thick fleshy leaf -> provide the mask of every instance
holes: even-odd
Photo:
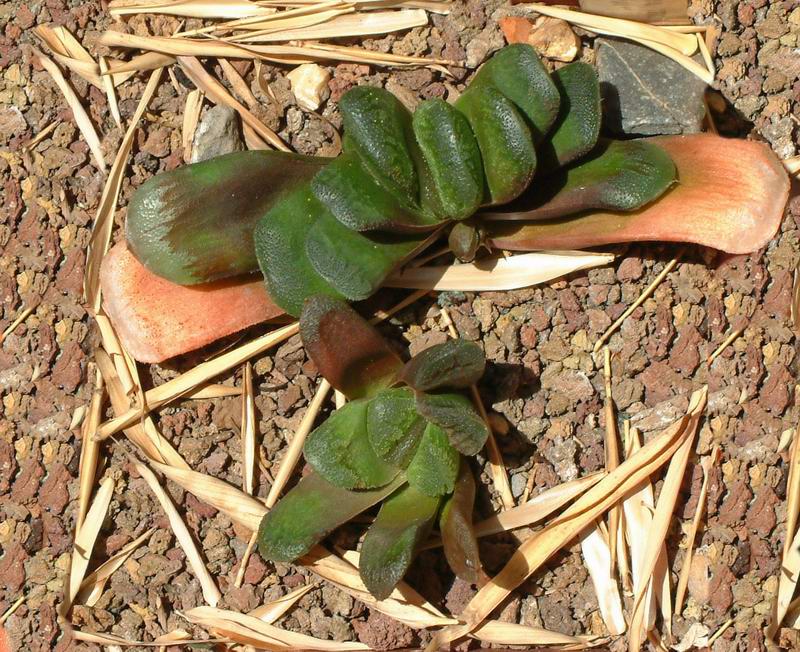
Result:
[[[189,286],[175,284],[147,270],[127,248],[123,241],[110,249],[103,260],[100,275],[104,309],[111,320],[126,350],[139,362],[156,363],[204,346],[218,339],[282,314],[283,310],[270,299],[260,277],[254,276]]]
[[[481,244],[482,236],[482,231],[474,222],[474,220],[467,220],[455,224],[450,231],[448,238],[448,245],[451,251],[460,261],[468,263],[473,261]]]
[[[482,569],[477,541],[473,527],[473,512],[476,488],[473,475],[466,461],[462,459],[454,492],[444,505],[440,514],[439,523],[444,552],[449,565],[455,574],[465,581],[474,584],[479,582]]]
[[[429,421],[437,425],[446,432],[451,443],[455,448],[465,455],[472,456],[481,450],[489,434],[488,428],[476,411],[470,400],[461,394],[455,393],[419,393],[416,400],[418,412]]]
[[[433,497],[447,494],[453,491],[461,457],[457,450],[451,445],[446,433],[440,428],[434,424],[428,423],[421,438],[415,454],[406,470],[406,474],[409,484],[425,494]]]
[[[647,241],[691,242],[738,254],[748,253],[764,247],[777,231],[787,202],[790,185],[787,173],[768,145],[751,141],[728,139],[706,134],[660,137],[650,140],[669,154],[678,169],[678,183],[657,201],[634,213],[594,212],[573,218],[528,224],[487,222],[488,240],[495,248],[514,250],[575,249],[622,242]]]
[[[379,600],[386,599],[407,571],[419,546],[429,534],[438,510],[440,499],[428,496],[411,486],[405,486],[398,491],[384,502],[376,519],[367,532],[362,545],[359,562],[359,569],[362,580],[372,595]]]
[[[401,360],[379,333],[354,310],[346,304],[326,296],[312,296],[306,302],[300,320],[300,333],[307,352],[321,373],[333,386],[351,399],[362,398],[394,383],[403,365]]]
[[[258,267],[252,242],[255,225],[264,214],[290,192],[309,181],[329,160],[275,151],[249,151],[229,154],[159,174],[145,182],[133,195],[128,207],[126,222],[126,237],[130,250],[152,272],[175,283],[190,285],[257,271]]]
[[[367,414],[367,428],[370,442],[378,457],[394,467],[405,468],[414,455],[426,425],[425,420],[420,417],[417,411],[414,393],[410,388],[404,388],[385,389],[377,393],[369,403]]]
[[[327,481],[339,487],[347,489],[363,489],[379,487],[388,483],[397,476],[398,470],[379,459],[372,448],[367,433],[367,398],[349,402],[335,412],[309,435],[303,450],[306,461]]]
[[[558,117],[551,133],[536,147],[539,158],[537,176],[540,177],[566,165],[590,152],[598,142],[602,117],[601,100],[598,75],[594,67],[584,62],[575,62],[559,69],[552,74],[552,79],[559,91],[561,99]]]
[[[292,561],[306,553],[317,543],[338,526],[348,521],[392,493],[404,482],[404,478],[398,478],[389,484],[377,489],[352,491],[336,487],[314,472],[305,477],[281,499],[264,517],[259,527],[258,538],[259,551],[264,558],[271,561]]]
[[[464,389],[477,382],[484,373],[485,365],[485,354],[479,345],[462,339],[451,339],[441,344],[433,346],[419,353],[406,364],[400,376],[401,380],[418,391],[424,392],[444,388]]]
[[[493,219],[542,220],[557,218],[592,209],[623,211],[633,211],[661,196],[676,180],[676,167],[664,150],[651,142],[639,141],[605,141],[594,150],[591,155],[572,166],[552,174],[540,183],[536,184],[505,210],[486,214]]]

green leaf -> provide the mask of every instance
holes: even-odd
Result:
[[[302,309],[304,300],[311,295],[324,295],[343,298],[343,294],[335,289],[314,270],[305,252],[305,238],[308,231],[321,213],[327,210],[312,194],[309,187],[305,186],[289,196],[266,213],[257,224],[253,239],[257,258],[264,277],[268,292],[275,303],[291,315],[298,316]]]
[[[370,593],[378,600],[386,599],[407,571],[420,544],[427,538],[438,510],[440,499],[427,496],[411,486],[405,486],[385,501],[380,510],[376,519],[368,530],[361,547],[359,565],[360,576]]]
[[[379,459],[370,445],[367,433],[367,398],[347,403],[341,408],[332,413],[330,417],[310,434],[304,446],[304,455],[307,462],[327,481],[339,487],[347,489],[360,489],[380,487],[388,483],[397,476],[398,470]]]
[[[305,477],[279,501],[262,519],[258,534],[258,546],[261,554],[266,560],[290,562],[305,554],[317,543],[338,526],[350,520],[395,491],[405,480],[401,477],[396,478],[393,482],[378,489],[351,491],[332,485],[315,472]]]
[[[378,457],[389,464],[402,469],[408,465],[415,453],[426,424],[417,412],[413,391],[408,388],[381,389],[370,402],[367,413],[367,428],[370,442]]]
[[[452,445],[464,455],[474,455],[481,450],[489,434],[488,428],[476,411],[469,399],[459,393],[438,393],[434,394],[420,393],[416,397],[417,410],[424,418],[442,428],[446,433]]]
[[[423,434],[415,454],[406,471],[409,484],[425,494],[433,497],[447,494],[453,491],[461,457],[449,442],[447,435],[442,429],[432,423],[428,423]]]
[[[258,265],[252,243],[255,225],[262,216],[293,190],[307,182],[327,164],[328,160],[274,151],[249,151],[229,154],[161,173],[149,179],[135,191],[128,205],[126,221],[126,238],[129,249],[146,268],[157,275],[177,284],[191,285],[258,271]]]
[[[325,296],[312,296],[307,301],[300,319],[300,332],[306,351],[324,377],[337,389],[351,399],[362,398],[394,383],[403,365],[402,361],[378,332],[347,304]]]
[[[480,346],[462,339],[452,339],[441,344],[433,346],[419,353],[404,366],[400,379],[416,390],[424,392],[448,387],[458,389],[469,387],[478,381],[485,371],[485,355]]]
[[[463,262],[472,262],[475,257],[482,240],[482,231],[475,225],[475,220],[471,220],[458,222],[452,227],[448,236],[448,245],[451,251],[457,258]]]
[[[548,220],[589,210],[633,211],[658,198],[676,181],[676,168],[668,154],[658,146],[644,141],[612,141],[604,141],[594,150],[590,157],[547,177],[546,183],[538,184],[505,211],[491,213],[493,218],[503,219]]]
[[[430,185],[436,196],[435,202],[443,217],[450,219],[464,219],[475,213],[483,199],[484,185],[483,168],[480,149],[468,122],[462,113],[440,98],[422,102],[415,111],[412,124],[416,139],[427,163]]]
[[[548,137],[538,145],[537,152],[539,159],[538,175],[547,174],[566,165],[590,152],[598,142],[602,117],[601,100],[598,76],[594,67],[584,62],[576,62],[561,68],[552,74],[552,78],[561,95],[560,111],[553,130]]]
[[[475,482],[466,460],[462,460],[454,492],[448,499],[441,511],[439,522],[445,556],[452,570],[458,577],[472,584],[478,583],[481,578],[482,570],[477,540],[473,528],[473,515],[475,495]]]

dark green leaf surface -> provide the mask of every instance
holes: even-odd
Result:
[[[474,219],[469,219],[471,220],[458,222],[452,227],[448,237],[448,246],[454,255],[463,262],[472,262],[481,244],[481,230],[474,224]]]
[[[492,217],[519,220],[550,220],[592,209],[620,211],[633,211],[661,196],[676,180],[676,168],[668,154],[658,146],[647,142],[637,141],[606,141],[600,144],[589,157],[582,160],[573,166],[547,177],[547,182],[533,188],[505,211],[491,213]]]
[[[414,454],[426,425],[424,420],[418,415],[413,391],[408,388],[385,389],[377,393],[370,402],[367,413],[367,428],[370,442],[377,455],[388,464],[402,469],[408,465]]]
[[[439,522],[445,556],[453,572],[460,578],[472,584],[478,583],[481,578],[481,565],[478,545],[473,528],[473,518],[475,491],[475,482],[468,464],[462,460],[454,493],[447,501],[441,511]]]
[[[259,270],[252,239],[257,221],[290,192],[307,182],[327,164],[329,160],[274,151],[249,151],[233,153],[161,173],[147,180],[132,196],[128,206],[126,222],[126,236],[128,247],[140,262],[152,272],[174,283],[189,285],[208,282],[232,276],[251,273]]]
[[[398,470],[379,459],[370,445],[367,433],[367,410],[368,398],[349,402],[335,412],[310,434],[304,446],[304,456],[307,462],[327,481],[339,487],[347,489],[363,489],[379,487],[388,483],[396,477]]]
[[[278,502],[263,518],[259,528],[258,539],[259,551],[264,558],[271,561],[293,561],[307,552],[335,528],[351,519],[392,493],[405,481],[400,478],[378,489],[355,491],[343,489],[331,484],[314,472],[305,477]]]
[[[427,496],[411,486],[405,486],[385,501],[364,539],[360,553],[359,569],[362,580],[372,595],[379,600],[386,599],[407,571],[420,544],[427,538],[438,510],[440,499]]]
[[[399,357],[388,345],[381,335],[354,310],[345,303],[323,296],[312,296],[306,303],[300,319],[300,332],[306,351],[324,377],[337,389],[351,399],[368,396],[394,383],[403,365]]]
[[[462,339],[451,339],[441,344],[433,346],[419,353],[406,364],[401,374],[401,380],[415,389],[424,392],[444,388],[465,388],[477,382],[484,373],[485,365],[485,356],[480,346]]]
[[[450,443],[446,433],[440,428],[432,423],[428,423],[422,436],[417,450],[406,471],[409,484],[425,494],[432,497],[441,496],[452,492],[459,467],[460,455]]]
[[[427,420],[437,425],[445,431],[452,445],[463,454],[471,456],[481,450],[489,434],[488,428],[476,411],[469,399],[459,393],[438,393],[434,394],[420,393],[417,397],[417,411]]]
[[[561,99],[559,114],[553,129],[547,138],[538,145],[537,152],[539,159],[537,178],[566,165],[587,154],[594,148],[598,141],[602,119],[601,98],[597,73],[592,66],[584,62],[576,62],[561,68],[552,74],[552,78],[560,93]]]

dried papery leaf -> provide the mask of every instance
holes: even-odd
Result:
[[[431,649],[461,637],[474,630],[508,595],[557,551],[569,542],[581,531],[672,458],[676,451],[684,445],[686,441],[693,438],[701,412],[705,405],[706,390],[701,390],[692,397],[689,413],[653,439],[636,454],[605,477],[576,501],[560,516],[555,519],[545,528],[524,542],[501,571],[476,594],[461,614],[461,618],[466,624],[446,628],[437,634],[429,647]]]
[[[86,572],[98,534],[108,511],[114,488],[114,480],[107,477],[100,482],[100,486],[88,511],[83,523],[76,533],[73,545],[73,551],[70,561],[70,570],[65,586],[64,602],[60,605],[59,612],[63,617],[67,614],[77,595]]]
[[[225,76],[236,94],[246,103],[249,108],[254,109],[261,104],[254,95],[246,81],[233,65],[227,59],[220,59],[219,64],[222,69]]]
[[[101,439],[116,433],[143,418],[147,413],[189,393],[212,378],[264,352],[298,332],[298,325],[294,323],[270,332],[206,362],[202,363],[191,370],[146,392],[146,406],[131,408],[102,425],[98,430],[98,435]]]
[[[218,104],[222,104],[235,110],[240,116],[242,120],[262,138],[278,150],[289,151],[289,149],[276,133],[263,124],[249,109],[232,97],[221,83],[205,70],[199,60],[191,56],[177,56],[178,62],[194,84],[200,89],[213,101]]]
[[[205,400],[238,396],[242,396],[242,390],[240,387],[230,386],[222,384],[210,383],[191,393],[185,396],[185,400]]]
[[[224,481],[205,474],[188,469],[183,469],[152,462],[151,466],[184,489],[223,513],[233,521],[251,530],[255,531],[267,510],[263,503]]]
[[[307,584],[297,588],[283,596],[258,607],[247,614],[270,624],[275,622],[297,603],[301,598],[314,588],[314,584]]]
[[[401,380],[418,391],[427,391],[448,387],[458,389],[466,388],[477,382],[483,374],[486,362],[483,350],[475,343],[460,339],[452,339],[446,342],[429,348],[416,355],[404,367],[400,376]]]
[[[89,508],[89,502],[95,482],[99,453],[99,443],[94,440],[93,436],[102,419],[104,394],[105,390],[102,376],[98,370],[95,376],[95,386],[90,403],[87,417],[83,424],[81,435],[82,442],[79,469],[79,481],[78,514],[75,528],[80,529]]]
[[[592,636],[572,636],[536,627],[513,623],[492,620],[486,622],[471,633],[470,637],[486,643],[492,643],[496,645],[517,645],[558,646],[557,649],[565,652],[569,650],[582,650],[593,646],[593,641],[597,638]]]
[[[180,644],[185,647],[194,644],[200,645],[214,643],[217,639],[193,640],[189,634],[182,630],[177,630],[156,638],[152,642],[138,641],[117,636],[112,634],[92,632],[86,632],[75,629],[71,629],[70,634],[73,639],[90,643],[94,643],[100,645],[109,646],[109,651],[115,646],[150,647],[157,647],[162,648],[169,645]]]
[[[472,521],[475,497],[475,482],[471,470],[465,460],[461,460],[459,472],[453,494],[446,501],[441,511],[439,524],[445,556],[450,567],[459,578],[472,584],[478,584],[484,577],[476,536]]]
[[[132,15],[142,13],[164,14],[197,18],[238,18],[256,15],[270,15],[276,10],[248,0],[184,0],[176,2],[172,0],[153,0],[149,1],[129,0],[113,0],[109,4],[109,10],[112,16]]]
[[[544,519],[585,492],[606,476],[605,472],[597,472],[578,479],[557,485],[544,491],[520,506],[506,510],[476,524],[475,529],[476,535],[480,537],[494,534],[532,525]]]
[[[596,524],[586,529],[581,537],[581,547],[585,563],[592,581],[603,621],[610,634],[615,636],[623,634],[626,629],[626,624],[622,609],[622,604],[618,586],[612,574],[613,567],[609,544]]]
[[[222,596],[204,562],[193,538],[186,525],[166,492],[161,485],[153,472],[142,463],[133,461],[135,468],[148,484],[166,514],[175,537],[183,550],[188,562],[200,584],[205,601],[213,607],[218,603]]]
[[[703,480],[691,526],[686,540],[685,553],[676,590],[675,605],[675,613],[681,614],[686,590],[688,585],[691,563],[693,557],[694,545],[701,520],[704,513],[710,477],[710,470],[717,457],[718,451],[716,445],[710,454],[702,459],[701,464],[703,472]]]
[[[175,57],[157,52],[147,52],[138,55],[127,61],[113,60],[109,60],[110,74],[116,79],[125,79],[138,72],[143,72],[169,66],[175,63]]]
[[[401,475],[390,483],[379,488],[356,491],[342,489],[331,484],[314,472],[306,476],[269,511],[260,523],[258,541],[259,551],[264,558],[273,561],[292,561],[305,554],[324,537],[336,528],[385,498],[406,481]]]
[[[245,363],[243,377],[242,415],[241,422],[242,450],[243,488],[245,492],[252,495],[254,491],[255,478],[257,423],[252,374],[252,366],[249,361]]]
[[[188,465],[170,443],[161,434],[148,415],[139,423],[135,423],[125,428],[124,432],[129,439],[150,459],[176,467],[188,469]],[[109,357],[103,350],[97,350],[95,356],[98,367],[105,380],[112,406],[116,414],[124,413],[130,404],[129,398],[125,392],[117,375],[114,366]]]
[[[85,139],[96,163],[101,171],[106,172],[106,164],[102,150],[100,140],[94,126],[79,99],[64,77],[61,71],[56,64],[42,53],[37,53],[38,61],[50,75],[64,96],[67,104],[72,112],[78,127]]]
[[[337,389],[341,391],[350,399],[366,396],[393,383],[402,367],[401,360],[379,333],[354,310],[344,303],[328,297],[314,296],[306,300],[301,319],[301,336],[308,355],[313,360],[321,374]]]
[[[108,248],[114,223],[114,214],[125,170],[125,163],[130,152],[137,125],[160,82],[162,69],[160,68],[152,72],[141,98],[113,162],[97,208],[88,247],[84,277],[84,294],[88,304],[95,314],[100,311],[100,267],[104,256]]]
[[[643,625],[647,617],[646,608],[647,583],[653,574],[662,551],[679,493],[681,483],[690,454],[693,448],[697,420],[689,434],[680,445],[670,463],[656,505],[651,528],[646,534],[647,540],[640,575],[641,583],[635,586],[635,599],[629,634],[629,647],[634,652],[638,652],[644,642]],[[706,390],[693,394],[689,408],[690,412],[704,406],[706,399]]]
[[[193,141],[203,103],[204,95],[200,89],[194,89],[187,94],[183,113],[182,132],[183,160],[187,163],[191,160],[191,154]]]
[[[66,27],[58,25],[38,25],[33,28],[33,33],[47,45],[58,62],[71,70],[99,89],[104,91],[101,69],[91,56]]]
[[[320,650],[333,652],[355,650],[370,650],[367,645],[357,642],[339,642],[319,639],[306,635],[277,628],[258,618],[233,611],[202,606],[188,610],[182,614],[188,621],[216,632],[244,645],[252,645],[260,649],[277,650]]]
[[[440,291],[494,291],[518,289],[543,283],[577,271],[610,264],[614,258],[612,254],[560,251],[532,253],[505,257],[493,257],[472,263],[443,266],[408,267],[389,277],[384,284],[389,287],[417,288]],[[504,247],[497,244],[501,240],[494,238],[494,246]]]
[[[127,561],[136,549],[140,546],[155,532],[157,528],[151,528],[124,546],[85,578],[81,584],[75,601],[88,607],[93,607],[100,598],[107,582],[111,575]]]
[[[686,136],[668,136],[651,139],[670,155],[678,170],[678,183],[656,202],[634,213],[593,212],[570,219],[532,223],[525,225],[492,223],[488,225],[487,239],[494,246],[501,249],[526,250],[549,248],[582,248],[622,242],[645,241],[693,242],[732,253],[748,253],[764,247],[778,229],[788,196],[789,182],[787,174],[769,147],[761,143],[702,134]]]
[[[607,346],[604,350],[604,389],[605,393],[604,400],[605,435],[604,445],[605,451],[605,467],[608,472],[613,471],[619,464],[620,459],[617,426],[617,417],[616,408],[612,394],[612,382],[610,352]],[[608,543],[611,562],[611,572],[612,577],[616,576],[616,570],[618,562],[617,551],[617,545],[622,515],[620,506],[614,506],[609,511],[608,527],[609,531]],[[610,612],[606,611],[603,616],[610,616]],[[607,627],[610,621],[606,620]]]
[[[120,129],[123,128],[121,116],[120,115],[118,103],[113,81],[113,76],[108,74],[108,67],[106,58],[101,56],[99,59],[99,68],[102,76],[101,78],[103,87],[106,93],[108,103],[110,112],[115,122]]]
[[[359,573],[370,593],[380,601],[389,597],[397,584],[407,572],[420,545],[429,534],[439,508],[440,498],[428,496],[411,485],[406,485],[384,500],[376,518],[367,531],[361,546],[359,565]]]

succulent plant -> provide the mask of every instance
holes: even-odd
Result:
[[[375,292],[393,270],[450,227],[450,245],[460,257],[472,257],[482,238],[479,210],[509,204],[508,218],[534,220],[559,218],[592,209],[632,212],[659,197],[676,181],[676,170],[667,152],[649,141],[599,141],[601,114],[598,78],[592,67],[578,61],[549,75],[531,46],[516,43],[501,50],[479,70],[463,93],[452,105],[438,99],[423,101],[412,115],[389,91],[365,86],[350,89],[339,102],[344,125],[343,153],[333,161],[275,152],[236,153],[156,176],[136,192],[128,212],[127,240],[132,252],[153,272],[180,284],[202,283],[254,270],[258,262],[272,299],[290,314],[298,315],[307,296],[322,295],[349,300],[362,300]]]
[[[473,477],[462,455],[475,455],[483,446],[489,431],[469,399],[459,391],[474,384],[483,374],[486,359],[479,345],[457,339],[428,348],[404,364],[382,337],[349,306],[334,298],[318,294],[307,301],[300,319],[302,337],[308,353],[324,376],[350,399],[309,435],[304,446],[305,461],[313,468],[264,518],[259,529],[259,550],[266,559],[289,562],[300,557],[334,529],[379,502],[381,506],[362,543],[359,566],[363,581],[375,598],[386,598],[406,572],[418,548],[427,538],[438,517],[446,557],[455,573],[470,582],[478,581],[481,568],[471,522],[475,490]]]

